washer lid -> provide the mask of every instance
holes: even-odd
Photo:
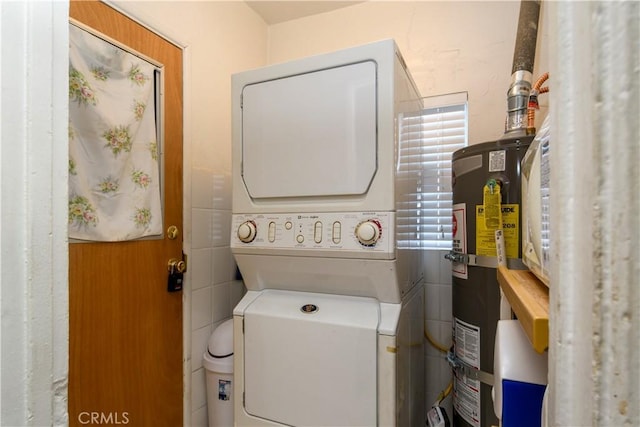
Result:
[[[381,308],[375,299],[288,291],[266,290],[245,310],[244,329],[245,409],[250,415],[289,425],[322,426],[354,426],[377,425],[377,328]]]
[[[366,194],[377,168],[377,150],[376,63],[371,60],[246,85],[242,93],[242,175],[248,192],[253,199],[287,197],[357,195]]]

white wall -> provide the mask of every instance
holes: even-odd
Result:
[[[487,2],[435,1],[369,1],[335,11],[269,26],[269,64],[361,44],[385,38],[394,38],[421,93],[424,97],[462,91],[469,93],[470,143],[490,141],[502,136],[506,111],[506,93],[509,87],[520,2],[510,1]],[[547,37],[544,20],[541,14],[537,53],[533,79],[548,70],[546,42]],[[547,97],[541,96],[542,105],[548,105]]]
[[[469,140],[471,144],[494,140],[503,135],[506,112],[506,94],[510,84],[513,54],[519,13],[519,2],[401,1],[370,1],[335,11],[269,26],[268,63],[276,63],[387,38],[394,38],[421,93],[424,97],[463,91],[469,92]],[[426,301],[426,326],[431,336],[447,348],[450,344],[452,327],[451,272],[450,262],[443,259],[445,251],[426,251],[425,255]],[[442,353],[428,345],[427,352],[427,404],[431,405],[451,380],[450,369]],[[543,5],[540,17],[534,76],[534,80],[548,69],[547,34]],[[538,127],[547,111],[548,99],[543,94],[540,98],[542,111],[535,117]],[[445,403],[451,416],[450,398]]]

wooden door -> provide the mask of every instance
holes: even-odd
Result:
[[[96,1],[71,1],[70,17],[162,64],[164,71],[164,238],[116,243],[70,243],[69,248],[70,280],[69,414],[70,425],[105,424],[125,424],[135,426],[181,426],[183,419],[183,381],[182,292],[167,292],[168,259],[182,257],[182,233],[175,239],[168,239],[166,229],[173,224],[182,232],[182,50],[103,3]]]

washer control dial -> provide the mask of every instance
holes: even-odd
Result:
[[[245,243],[250,243],[255,239],[257,232],[256,222],[250,220],[244,222],[238,227],[237,234],[239,240]]]
[[[382,233],[382,228],[380,222],[376,220],[370,219],[358,224],[355,230],[355,234],[358,240],[362,245],[367,246],[374,246],[379,239]]]

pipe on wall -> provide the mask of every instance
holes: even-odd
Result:
[[[527,119],[527,112],[536,47],[540,9],[540,0],[521,0],[520,9],[513,60],[511,82],[507,95],[507,117],[505,125],[505,134],[503,138],[510,138],[526,135]]]

